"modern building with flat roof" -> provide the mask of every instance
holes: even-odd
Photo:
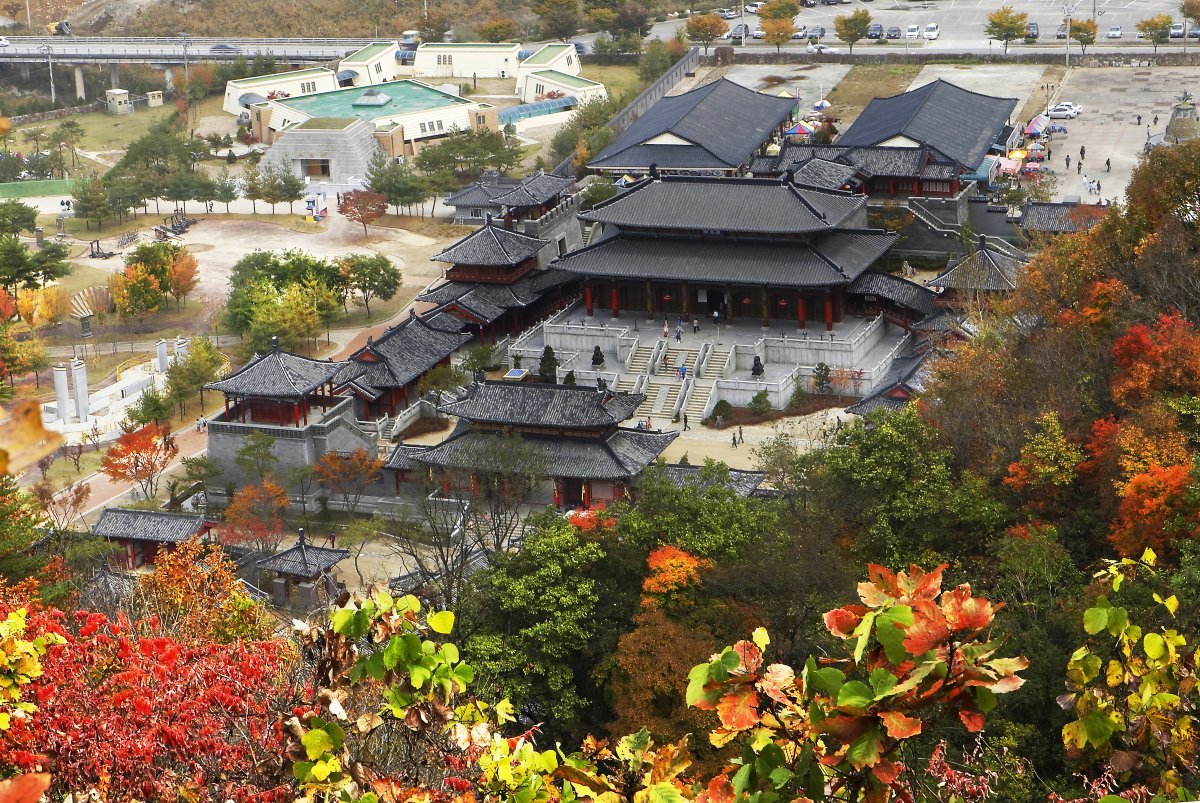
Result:
[[[569,75],[580,76],[581,66],[575,47],[570,44],[548,44],[540,48],[519,64],[517,71],[517,94],[526,97],[526,83],[530,75],[538,71],[552,70]]]
[[[394,41],[382,41],[370,44],[347,56],[340,62],[337,75],[338,83],[342,86],[369,86],[394,81],[398,74],[398,65],[397,54],[400,46]]]
[[[605,100],[608,96],[604,84],[567,73],[552,69],[545,69],[525,74],[524,81],[518,78],[518,91],[523,102],[530,103],[556,97],[575,97],[581,102],[597,99]]]
[[[253,105],[275,98],[284,98],[330,91],[338,88],[338,82],[333,71],[325,68],[317,67],[227,81],[222,109],[232,115],[239,115]]]
[[[417,47],[413,68],[414,75],[444,78],[507,78],[515,76],[520,62],[519,57],[520,45],[516,43],[423,43]]]
[[[255,136],[264,142],[273,143],[280,134],[312,119],[364,120],[373,124],[376,137],[390,156],[413,156],[426,142],[444,137],[456,128],[476,130],[484,127],[498,130],[495,107],[451,94],[415,80],[400,80],[376,86],[358,86],[298,97],[267,100],[251,107],[251,125]]]

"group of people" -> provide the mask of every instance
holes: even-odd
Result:
[[[195,427],[195,432],[207,432],[208,423],[206,418],[203,416],[196,418]]]

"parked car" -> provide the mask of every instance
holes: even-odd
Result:
[[[818,39],[823,38],[826,34],[826,29],[822,26],[817,25],[809,29],[809,39]]]
[[[1034,22],[1029,22],[1027,25],[1026,38],[1037,39],[1040,37],[1040,29],[1038,23]]]
[[[905,33],[905,39],[918,39],[921,34],[921,30],[920,26],[916,24],[912,24],[907,27]]]
[[[10,44],[9,40],[6,37],[0,36],[0,47],[8,47]]]
[[[746,24],[739,23],[723,34],[718,38],[723,39],[743,39],[752,35],[749,28]]]
[[[753,2],[745,5],[744,10],[749,13],[757,14],[762,7],[767,4],[764,2]]]
[[[1045,114],[1051,119],[1074,119],[1080,113],[1070,106],[1060,104],[1047,110]]]
[[[721,18],[727,20],[739,18],[740,13],[735,10],[727,8],[714,9],[714,13]]]
[[[1060,24],[1056,31],[1055,38],[1061,40],[1067,38],[1067,32],[1065,24]]]
[[[792,39],[804,39],[808,38],[808,33],[806,25],[801,25],[796,27],[796,31],[792,34]]]
[[[1083,105],[1068,101],[1060,101],[1055,105],[1073,109],[1077,114],[1081,114],[1085,111]]]
[[[868,29],[867,38],[870,39],[876,40],[884,38],[884,29],[882,25],[878,23],[872,23]]]
[[[1200,39],[1200,27],[1193,26],[1188,28],[1187,33],[1187,38],[1193,38]]]
[[[902,36],[902,32],[900,28],[895,26],[892,26],[887,29],[886,38],[889,39],[900,39]]]
[[[800,6],[810,8],[816,7],[817,3],[816,0],[800,0]]]
[[[807,52],[815,54],[819,54],[840,55],[842,51],[840,49],[822,44],[816,43],[810,43],[807,47]]]
[[[937,23],[930,23],[925,27],[923,35],[925,39],[930,41],[938,39],[940,35],[940,25]]]
[[[753,31],[752,38],[757,39],[763,39],[765,36],[765,32],[760,26],[756,26]]]
[[[1106,39],[1119,39],[1123,37],[1123,30],[1121,25],[1112,25],[1108,30],[1106,34]]]
[[[1173,23],[1170,28],[1169,35],[1170,38],[1184,38],[1185,34],[1185,27],[1183,23]]]

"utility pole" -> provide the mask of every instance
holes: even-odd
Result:
[[[1063,9],[1066,25],[1065,56],[1065,66],[1069,68],[1070,64],[1070,46],[1072,18],[1076,10],[1076,6],[1064,4]]]
[[[181,32],[179,36],[182,42],[185,72],[185,83],[188,87],[188,91],[190,92],[190,78],[188,56],[188,49],[191,43],[187,38],[188,34],[185,32]]]
[[[28,26],[32,34],[32,27],[31,7],[30,0],[25,0],[25,5],[27,17],[27,28]]]
[[[52,59],[52,49],[50,45],[44,43],[39,46],[39,50],[46,54],[50,81],[50,89],[52,105],[56,105],[56,95]]]

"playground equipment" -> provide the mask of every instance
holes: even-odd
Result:
[[[107,259],[116,255],[116,252],[111,251],[107,251],[101,248],[99,240],[89,242],[90,250],[89,257],[94,258]]]
[[[311,222],[318,222],[328,215],[326,195],[324,192],[320,192],[310,194],[305,197],[306,219]]]

